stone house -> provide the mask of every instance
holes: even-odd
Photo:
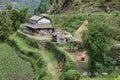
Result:
[[[54,32],[54,28],[51,24],[49,19],[45,18],[42,16],[37,16],[36,15],[32,16],[30,19],[29,17],[29,21],[26,23],[22,24],[26,29],[27,31],[33,34],[39,34],[43,36],[46,35],[50,35]]]

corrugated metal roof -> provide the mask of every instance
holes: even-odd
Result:
[[[42,28],[40,29],[45,28],[53,28],[53,27],[50,23],[38,24],[24,23],[26,24],[22,24],[25,26],[33,29],[39,29]]]
[[[38,21],[38,24],[49,23],[50,23],[50,20],[46,18],[42,18],[42,19]]]
[[[30,18],[29,19],[33,20],[38,21],[44,17],[35,15]]]

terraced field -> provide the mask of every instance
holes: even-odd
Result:
[[[4,43],[0,43],[0,80],[33,80],[33,76],[34,72],[33,74],[33,69],[31,67],[30,63],[25,61],[20,58],[8,44]]]

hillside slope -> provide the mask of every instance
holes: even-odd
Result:
[[[0,80],[33,80],[33,76],[34,76],[33,70],[29,62],[27,62],[21,59],[9,45],[5,43],[0,43]]]
[[[56,2],[54,2],[50,10],[50,13],[55,13],[53,14],[60,13],[88,13],[86,14],[91,13],[106,12],[107,12],[107,13],[115,11],[117,12],[120,11],[120,0],[56,0]]]
[[[33,13],[35,8],[39,5],[40,1],[41,0],[0,0],[0,10],[5,9],[6,4],[9,4],[7,3],[14,5],[12,6],[16,9],[19,9],[25,6],[29,7],[31,13]]]

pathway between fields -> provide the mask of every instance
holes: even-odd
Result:
[[[56,67],[55,69],[54,64],[50,58],[44,51],[44,48],[41,52],[42,56],[47,64],[48,72],[52,75],[53,79],[54,80],[59,80],[59,76],[58,78]]]
[[[72,53],[70,53],[65,50],[64,49],[64,48],[59,47],[62,52],[63,50],[66,54],[67,55],[69,56],[74,63],[76,67],[77,70],[81,73],[85,72],[84,71],[82,68],[84,64],[81,63],[77,61],[77,60],[76,56]],[[81,51],[81,53],[82,53],[82,52]]]

